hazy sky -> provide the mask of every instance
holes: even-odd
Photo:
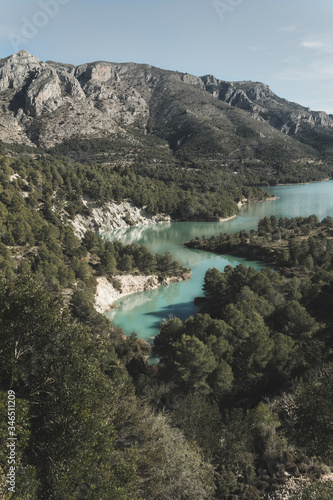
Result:
[[[54,60],[76,64],[98,60],[118,62],[145,62],[162,68],[202,75],[210,73],[223,80],[251,80],[265,82],[280,96],[312,108],[333,113],[333,0],[0,0],[0,57],[5,57],[23,48],[45,60]]]

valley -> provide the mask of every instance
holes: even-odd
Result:
[[[248,81],[233,82],[162,69],[146,64],[99,61],[77,65],[39,59],[24,49],[0,60],[0,419],[0,497],[11,500],[6,484],[10,472],[7,453],[8,394],[16,398],[16,493],[21,499],[176,500],[230,500],[329,499],[333,497],[332,476],[332,305],[333,116],[280,98],[264,83]]]

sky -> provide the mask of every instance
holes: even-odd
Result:
[[[77,64],[99,60],[118,62],[147,63],[161,68],[191,73],[199,76],[210,74],[227,81],[249,80],[265,82],[279,96],[313,109],[333,113],[333,0],[10,0],[0,0],[0,59],[24,48],[44,61],[51,60]]]

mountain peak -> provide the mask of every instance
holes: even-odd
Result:
[[[21,89],[26,82],[32,71],[39,72],[44,65],[37,56],[31,55],[28,51],[22,50],[4,59],[0,60],[0,91],[4,91],[7,89]]]
[[[22,63],[41,63],[41,60],[36,56],[31,54],[27,51],[25,50],[20,50],[8,58],[7,60],[12,60],[13,62]]]

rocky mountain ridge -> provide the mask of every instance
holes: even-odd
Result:
[[[313,111],[309,108],[300,105],[286,100],[279,97],[271,91],[268,85],[260,82],[245,81],[241,82],[229,82],[216,79],[213,75],[207,75],[201,78],[205,85],[205,89],[215,97],[234,106],[251,112],[261,119],[266,121],[275,128],[286,134],[293,135],[297,134],[302,124],[319,125],[325,127],[333,127],[333,116],[321,111]]]
[[[149,65],[130,63],[113,63],[100,61],[77,66],[49,61],[43,62],[37,57],[23,50],[0,61],[0,141],[50,148],[70,138],[88,139],[122,137],[128,141],[137,142],[147,136],[164,140],[171,153],[179,153],[186,157],[203,157],[205,161],[221,161],[238,158],[245,160],[254,158],[261,162],[265,151],[277,148],[287,152],[292,161],[310,162],[317,161],[317,151],[294,140],[302,123],[332,131],[333,117],[322,112],[315,112],[277,97],[265,84],[249,82],[224,82],[211,75],[200,77],[184,73],[163,70]]]

